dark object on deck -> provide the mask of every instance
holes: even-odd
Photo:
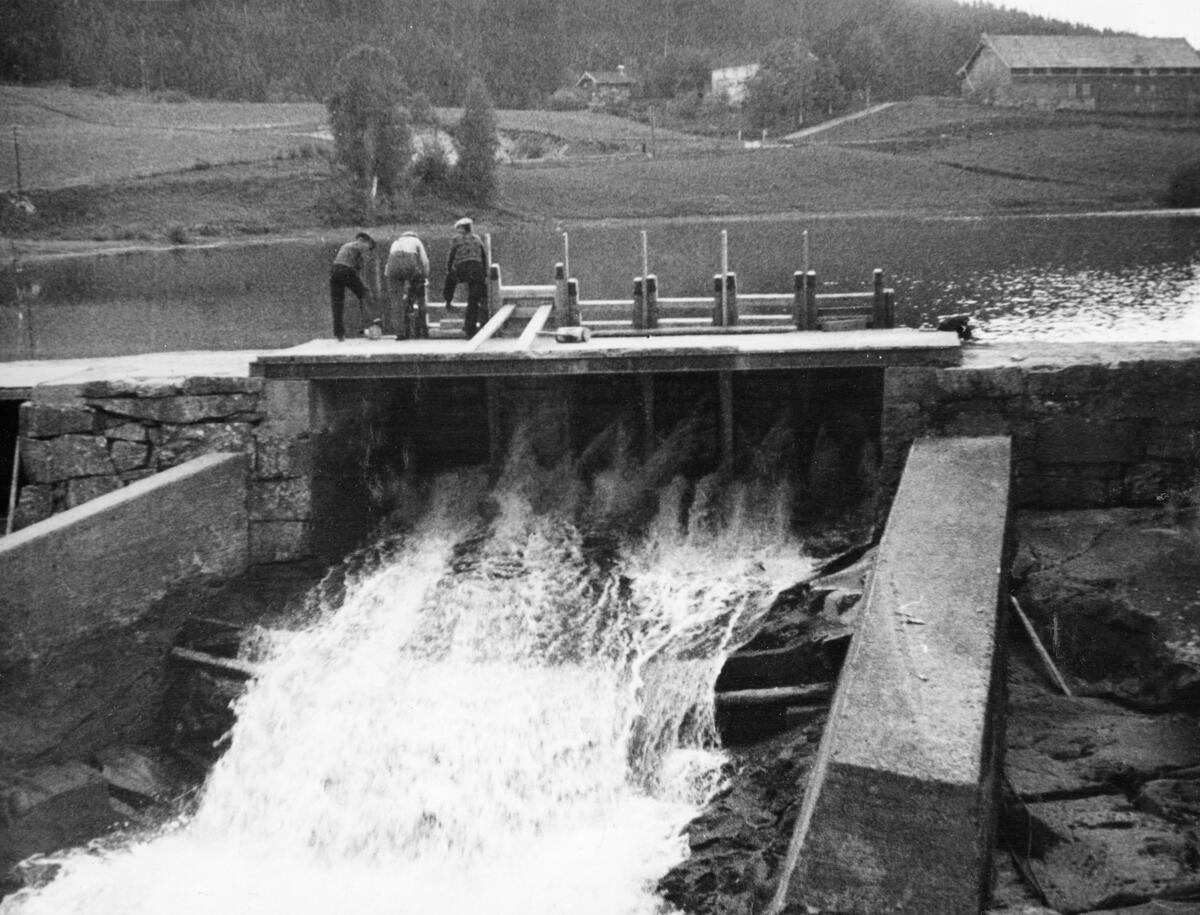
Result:
[[[937,331],[955,331],[961,341],[974,340],[973,330],[970,324],[970,315],[966,314],[938,315]]]

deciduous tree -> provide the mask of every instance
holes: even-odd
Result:
[[[404,107],[408,92],[395,61],[385,50],[363,44],[349,52],[338,66],[333,93],[327,103],[334,137],[337,161],[348,170],[361,190],[370,190],[377,180],[379,192],[389,195],[403,189],[411,153],[412,140],[407,111]]]

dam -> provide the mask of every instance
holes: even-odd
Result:
[[[944,911],[975,911],[984,894],[995,782],[993,686],[1004,653],[994,628],[1005,586],[1007,507],[1143,505],[1190,484],[1200,353],[1194,345],[965,347],[954,333],[872,326],[874,295],[858,328],[800,329],[804,284],[776,304],[777,326],[718,324],[679,305],[685,323],[666,335],[644,326],[579,341],[557,331],[576,326],[568,290],[520,287],[522,301],[504,302],[477,339],[318,341],[249,356],[221,374],[157,360],[107,376],[95,366],[11,391],[20,398],[28,487],[42,487],[52,511],[12,536],[4,561],[22,572],[23,608],[6,596],[5,625],[18,624],[27,659],[135,616],[162,584],[89,602],[90,582],[47,595],[75,511],[105,517],[98,532],[71,542],[70,553],[154,570],[160,544],[199,531],[173,576],[352,553],[366,543],[337,606],[320,607],[314,628],[268,637],[252,659],[265,666],[239,710],[239,726],[186,830],[100,859],[96,876],[85,859],[13,911],[71,911],[98,899],[148,912],[188,902],[151,872],[210,871],[191,902],[221,898],[232,912],[260,893],[326,908],[348,903],[320,887],[342,880],[360,911],[385,911],[396,894],[452,912],[489,902],[496,911],[559,911],[581,891],[548,878],[545,898],[514,891],[511,873],[592,872],[585,894],[596,912],[643,910],[639,886],[679,857],[669,838],[720,782],[711,696],[725,653],[748,637],[777,593],[813,571],[793,533],[796,507],[827,518],[847,508],[843,494],[865,497],[864,529],[880,528],[896,491],[903,516],[879,549],[895,603],[869,603],[876,638],[854,653],[844,693],[866,703],[900,611],[908,647],[891,661],[980,638],[969,657],[971,723],[933,769],[965,755],[974,763],[923,784],[934,798],[948,784],[966,839],[944,838],[961,855],[929,892],[877,878],[850,892],[849,875],[912,870],[912,861],[837,858],[846,799],[870,784],[857,751],[891,733],[833,729],[825,785],[808,822],[820,854],[795,870],[830,900],[872,911],[888,893],[930,899]],[[918,564],[954,571],[969,556],[972,617],[988,624],[969,637],[903,598],[905,587],[945,609],[958,601],[955,575],[937,576],[936,599]],[[915,556],[902,547],[980,507],[981,524]],[[911,709],[946,699],[918,678],[904,680]],[[892,803],[906,792],[913,774],[902,765],[880,777]],[[104,528],[140,545],[137,557],[108,555]],[[121,484],[84,500],[85,482],[116,477]],[[366,721],[347,713],[365,695],[377,708]],[[155,488],[167,466],[189,490]],[[588,552],[599,537],[620,547],[598,560]],[[479,533],[479,493],[491,492],[485,533]],[[943,515],[914,521],[913,506],[940,506]],[[554,846],[588,848],[585,859],[562,858]],[[287,835],[292,864],[270,848]],[[369,865],[403,860],[397,877]],[[803,897],[777,884],[779,905]],[[387,714],[393,696],[404,696],[402,713]],[[414,476],[444,481],[413,488]]]

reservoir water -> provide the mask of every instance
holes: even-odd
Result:
[[[646,231],[650,271],[659,276],[661,295],[707,295],[721,262],[721,230],[728,232],[729,263],[746,292],[790,292],[794,270],[815,269],[822,292],[867,291],[876,266],[896,291],[899,323],[916,326],[947,313],[972,312],[983,339],[1200,340],[1200,212],[1164,213],[948,218],[861,217],[653,222],[644,224],[520,227],[491,231],[494,256],[509,283],[548,283],[564,253],[561,229],[568,230],[567,260],[584,299],[626,297],[642,267],[641,231]],[[197,349],[248,349],[286,347],[331,334],[327,287],[328,262],[349,231],[315,239],[32,260],[4,267],[0,283],[0,359],[83,357]],[[432,290],[440,291],[447,238],[427,238],[433,265]]]
[[[630,915],[664,912],[654,882],[687,852],[679,831],[726,777],[712,713],[712,688],[726,653],[749,633],[776,593],[811,573],[812,564],[790,532],[788,481],[764,478],[739,483],[671,478],[669,472],[688,442],[677,436],[643,465],[615,446],[603,470],[585,477],[569,465],[542,470],[519,440],[498,482],[470,472],[407,483],[406,503],[421,520],[384,531],[370,550],[349,558],[338,580],[316,590],[296,629],[260,632],[246,651],[263,669],[239,702],[229,748],[211,774],[196,807],[156,832],[121,836],[37,862],[54,879],[0,902],[3,915],[189,915],[392,915],[446,913]]]

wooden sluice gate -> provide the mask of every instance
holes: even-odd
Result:
[[[586,300],[564,259],[556,268],[552,283],[506,284],[500,264],[489,265],[489,318],[471,338],[438,334],[442,307],[429,308],[431,336],[423,339],[322,339],[258,356],[249,371],[263,381],[265,413],[272,435],[301,439],[311,464],[300,476],[305,502],[295,513],[318,520],[331,552],[354,541],[369,527],[373,502],[367,476],[499,463],[519,430],[531,436],[538,460],[548,464],[587,448],[590,440],[608,428],[624,428],[637,452],[649,455],[668,435],[690,423],[702,428],[687,466],[696,474],[736,466],[777,423],[793,428],[794,445],[807,461],[822,447],[827,460],[856,469],[865,448],[878,462],[885,371],[896,366],[959,366],[963,351],[957,334],[894,326],[895,304],[879,270],[872,274],[872,291],[848,296],[818,295],[816,274],[805,270],[788,293],[745,294],[723,260],[710,297],[663,297],[652,274],[628,300]]]

